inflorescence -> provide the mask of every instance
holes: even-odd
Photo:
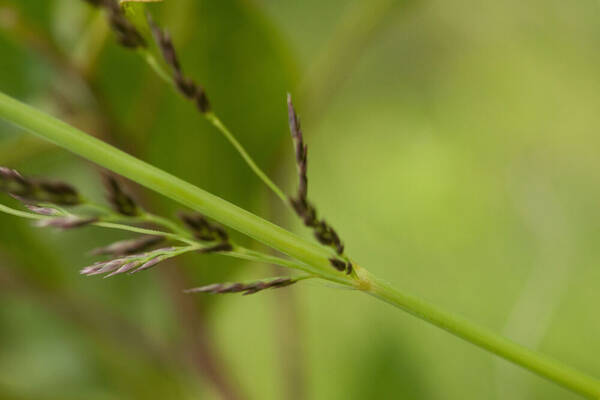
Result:
[[[119,241],[93,250],[90,254],[107,258],[81,270],[83,275],[103,275],[107,277],[125,273],[133,273],[146,270],[166,260],[188,252],[217,253],[243,258],[252,252],[252,259],[274,263],[304,270],[303,265],[243,248],[233,243],[225,229],[200,214],[180,213],[181,226],[174,222],[147,212],[124,190],[116,178],[110,175],[103,176],[110,208],[95,204],[83,198],[75,188],[65,183],[25,178],[15,170],[0,167],[0,189],[21,201],[30,212],[19,211],[0,205],[0,210],[16,215],[36,220],[36,226],[72,229],[90,225],[136,232],[143,235],[137,238]],[[290,130],[294,145],[299,181],[298,190],[295,196],[288,196],[289,204],[307,227],[311,228],[318,242],[333,249],[335,253],[329,258],[330,263],[337,271],[352,275],[353,265],[344,254],[344,246],[337,232],[323,219],[319,218],[315,207],[308,199],[307,153],[299,118],[288,94],[287,103]],[[212,112],[208,98],[203,88],[184,74],[170,35],[156,24],[148,13],[148,24],[165,64],[170,67],[173,86],[186,98],[194,102],[199,111],[215,124],[233,143],[238,144]],[[138,30],[127,18],[118,0],[84,0],[106,11],[111,26],[122,46],[133,49],[141,48],[150,55],[147,42]],[[252,294],[265,289],[285,287],[315,275],[306,275],[298,278],[278,278],[246,283],[220,283],[191,289],[187,292],[236,293]],[[238,150],[258,175],[285,200],[285,195],[258,168],[239,144]],[[179,242],[183,245],[154,248],[164,242]],[[159,71],[164,78],[167,73]]]
[[[352,263],[344,254],[344,245],[335,229],[323,219],[319,218],[315,207],[308,199],[307,154],[307,145],[305,144],[299,118],[292,103],[291,97],[288,93],[287,102],[289,122],[291,135],[294,142],[296,161],[299,179],[298,190],[296,196],[288,196],[288,200],[295,212],[305,225],[313,230],[314,236],[321,244],[333,248],[338,256],[329,258],[331,264],[336,270],[350,274],[354,271]],[[190,78],[185,76],[172,40],[168,32],[157,25],[147,12],[147,20],[156,44],[160,51],[164,61],[170,68],[172,72],[172,82],[179,92],[186,98],[194,102],[201,113],[206,116],[211,115],[216,118],[212,113],[209,101],[204,88],[196,83]],[[91,3],[113,2],[113,0],[98,0]],[[113,25],[117,35],[122,36],[121,32]],[[218,129],[223,130],[224,126],[217,126]],[[231,136],[229,132],[225,136]]]

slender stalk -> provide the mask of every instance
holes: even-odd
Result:
[[[207,121],[217,129],[234,148],[258,178],[262,180],[265,185],[288,207],[292,207],[287,197],[284,193],[255,162],[254,160],[237,139],[234,135],[212,110],[203,114]],[[169,73],[163,68],[161,64],[152,53],[147,48],[142,48],[137,51],[151,68],[161,79],[174,88],[176,87],[175,82]]]
[[[212,112],[208,112],[205,116],[208,121],[225,137],[236,150],[255,174],[279,197],[284,204],[291,207],[287,197],[279,187],[260,169],[253,159],[230,131],[216,115]]]
[[[524,347],[488,329],[481,327],[462,317],[444,311],[418,298],[398,291],[386,283],[374,277],[370,277],[371,287],[366,291],[371,295],[437,326],[461,338],[525,368],[539,375],[555,382],[584,396],[596,399],[600,398],[600,381],[595,378],[586,375],[551,358]]]
[[[355,274],[349,275],[335,271],[328,262],[333,253],[329,250],[307,241],[245,210],[119,150],[60,121],[0,92],[0,117],[91,161],[122,175],[249,236],[289,255],[306,265],[306,271],[319,277],[361,290],[444,329],[453,334],[585,396],[592,398],[600,398],[600,382],[594,378],[508,340],[463,318],[441,310],[420,299],[397,291],[387,284],[371,275],[364,269],[355,264]]]

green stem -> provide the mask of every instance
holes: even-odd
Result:
[[[0,117],[48,140],[68,150],[170,198],[282,252],[300,261],[308,273],[367,292],[378,298],[436,325],[470,342],[509,360],[583,395],[593,398],[600,398],[600,382],[594,378],[565,366],[542,355],[510,341],[469,321],[441,310],[419,299],[399,292],[372,276],[364,269],[355,264],[355,274],[350,276],[334,270],[328,260],[333,254],[330,250],[306,240],[220,198],[121,151],[58,120],[0,92]]]
[[[396,290],[388,284],[372,276],[365,279],[370,282],[370,287],[366,292],[373,296],[441,328],[461,338],[525,368],[539,375],[555,382],[584,396],[595,399],[600,398],[600,381],[595,378],[586,375],[551,358],[524,347],[485,328],[481,327],[462,317],[444,311],[420,299]]]

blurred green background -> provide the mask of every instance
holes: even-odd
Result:
[[[171,32],[186,71],[205,86],[216,111],[263,167],[291,192],[295,187],[295,166],[286,121],[285,92],[293,92],[309,144],[310,196],[345,239],[349,253],[362,265],[398,286],[587,372],[600,377],[599,281],[600,237],[600,5],[597,1],[521,1],[267,0],[167,0],[151,9]],[[126,236],[93,228],[64,233],[32,228],[27,221],[2,215],[0,219],[0,399],[576,399],[575,395],[406,314],[361,295],[308,282],[289,289],[248,296],[185,296],[180,289],[218,281],[249,279],[281,273],[273,268],[218,257],[190,256],[143,274],[105,280],[81,277],[77,270],[93,261],[86,251]],[[303,234],[310,235],[265,189],[218,133],[191,106],[161,82],[138,57],[118,46],[102,18],[83,2],[70,0],[0,0],[0,89],[245,208]],[[103,191],[94,166],[2,123],[0,127],[0,163],[31,174],[68,180],[100,200]],[[171,216],[179,206],[130,184],[138,199],[152,210]]]

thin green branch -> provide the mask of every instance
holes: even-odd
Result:
[[[213,111],[205,113],[205,117],[230,143],[240,155],[253,172],[276,194],[285,205],[291,207],[290,203],[287,197],[284,193],[268,176],[255,162],[249,154],[227,127],[223,123]]]
[[[256,163],[249,153],[244,148],[234,135],[212,110],[202,114],[208,122],[216,128],[234,148],[242,158],[248,166],[263,183],[287,206],[291,208],[290,202],[285,194]],[[139,48],[137,52],[160,78],[172,87],[175,91],[179,93],[176,82],[168,71],[161,64],[150,50],[146,48]]]
[[[0,117],[48,140],[68,150],[170,198],[238,231],[247,235],[296,259],[306,266],[305,270],[312,275],[361,290],[446,330],[451,333],[578,393],[591,398],[600,398],[600,381],[594,378],[508,340],[463,318],[439,309],[418,298],[398,292],[390,286],[371,275],[364,269],[355,264],[355,274],[350,275],[334,270],[330,264],[331,251],[308,241],[224,200],[117,149],[71,126],[0,92]]]

